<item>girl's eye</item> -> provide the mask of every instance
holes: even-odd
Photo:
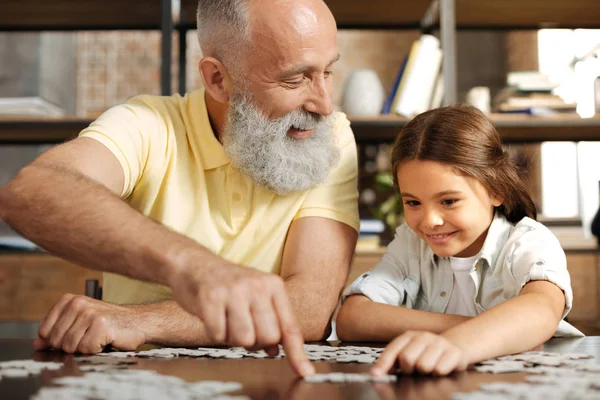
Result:
[[[403,203],[407,205],[410,207],[417,207],[420,203],[418,201],[412,200],[408,200]]]
[[[459,201],[456,199],[446,199],[442,201],[443,206],[444,205],[449,205],[447,206],[452,205]]]

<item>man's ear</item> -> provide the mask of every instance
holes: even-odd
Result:
[[[229,100],[231,92],[231,79],[224,65],[220,61],[213,57],[203,57],[198,64],[199,71],[205,88],[211,97],[221,103],[227,103]]]

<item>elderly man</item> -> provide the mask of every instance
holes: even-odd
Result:
[[[0,193],[0,217],[43,248],[81,265],[104,271],[104,302],[66,294],[43,319],[35,346],[39,349],[50,347],[70,352],[97,353],[109,344],[120,349],[133,349],[146,342],[180,346],[223,344],[266,350],[275,355],[281,342],[295,371],[303,375],[314,372],[303,351],[303,340],[323,340],[329,332],[329,322],[346,278],[357,237],[356,147],[346,116],[333,112],[331,98],[333,89],[332,64],[338,59],[335,20],[322,0],[200,0],[198,11],[198,36],[204,56],[198,64],[205,89],[171,97],[139,96],[106,112],[81,133],[77,139],[51,149],[27,166]]]

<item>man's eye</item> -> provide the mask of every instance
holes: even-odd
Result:
[[[326,71],[325,70],[324,75],[326,78],[332,76],[333,76],[333,71]]]
[[[301,78],[295,79],[293,80],[285,81],[285,84],[289,86],[298,86],[302,85],[305,81],[305,78],[303,77]]]

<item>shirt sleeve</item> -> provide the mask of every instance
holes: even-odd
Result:
[[[105,112],[87,128],[82,131],[78,136],[95,139],[106,146],[118,160],[123,170],[124,182],[120,197],[125,198],[130,195],[144,173],[152,153],[160,152],[160,148],[164,149],[167,145],[164,130],[159,128],[164,124],[156,111],[143,101],[143,96],[139,96],[126,103],[113,107]]]
[[[343,113],[339,114],[335,129],[339,137],[338,141],[341,153],[339,162],[332,170],[326,183],[318,186],[310,190],[301,207],[294,219],[313,216],[328,218],[341,222],[352,227],[358,232],[359,228],[357,179],[358,171],[357,150],[355,140],[349,122]]]
[[[511,270],[520,291],[529,281],[543,280],[551,282],[557,286],[564,292],[565,300],[565,308],[563,314],[563,319],[572,308],[573,295],[569,273],[567,269],[566,256],[557,238],[548,229],[543,226],[535,227],[537,228],[524,227],[517,225],[516,229],[528,229],[514,244],[512,255]]]
[[[385,253],[377,264],[371,271],[364,273],[345,289],[342,295],[342,303],[348,297],[355,294],[361,294],[367,297],[374,302],[400,306],[405,302],[406,290],[405,283],[410,280],[407,264],[407,247],[410,242],[407,236],[407,227],[403,225],[397,229],[395,238],[388,246]]]

